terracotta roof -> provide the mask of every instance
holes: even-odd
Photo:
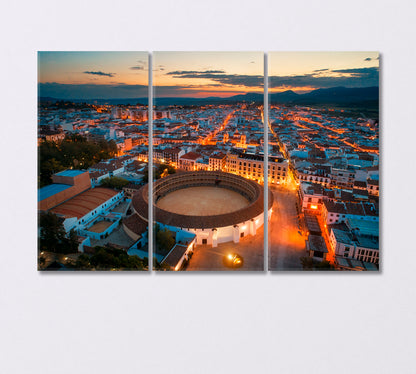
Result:
[[[366,215],[369,216],[378,216],[379,214],[379,208],[378,204],[374,203],[362,203],[363,210],[364,210]]]
[[[140,235],[147,231],[148,223],[148,222],[144,220],[136,214],[133,214],[123,220],[123,225],[125,225],[128,229],[137,234]]]
[[[221,159],[221,160],[226,157],[226,155],[222,153],[218,153],[220,154],[214,154],[209,157],[211,159]]]
[[[123,167],[123,163],[122,161],[117,159],[118,160],[112,160],[108,162],[104,161],[100,161],[100,162],[90,167],[90,170],[96,170],[113,171],[119,169]]]
[[[341,197],[340,199],[345,202],[346,201],[356,201],[356,198],[355,198],[353,193],[349,191],[341,190]]]
[[[354,183],[354,187],[361,187],[365,188],[367,187],[367,183],[364,181],[355,181]]]
[[[348,214],[359,215],[360,215],[364,216],[365,214],[362,204],[348,202],[346,203],[345,203],[347,211]]]
[[[189,152],[185,154],[180,157],[180,159],[193,160],[195,160],[201,157],[201,155],[197,153],[193,152]]]
[[[346,214],[346,210],[344,204],[340,202],[334,202],[329,200],[325,200],[324,202],[324,206],[325,206],[328,212],[343,214]]]
[[[104,171],[89,171],[89,174],[90,178],[97,178],[104,175],[108,174],[108,172]]]
[[[138,189],[142,188],[142,186],[132,183],[130,183],[123,187],[123,191],[125,189],[129,189],[140,190]]]
[[[365,196],[363,197],[367,196],[368,198],[368,192],[369,191],[365,190],[355,188],[353,189],[353,193],[354,195]]]
[[[163,150],[164,153],[177,154],[181,152],[182,150],[180,148],[174,147],[176,148],[168,148]]]
[[[118,194],[118,192],[108,188],[98,187],[86,191],[59,205],[51,210],[53,213],[63,215],[67,217],[77,217],[78,219],[84,216],[104,203],[113,197]]]

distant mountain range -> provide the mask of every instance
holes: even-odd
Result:
[[[302,94],[298,94],[290,90],[271,94],[269,96],[269,103],[274,104],[316,105],[341,105],[364,106],[378,106],[379,98],[379,87],[375,86],[374,87],[354,88],[337,87],[324,89],[317,89],[308,93]],[[263,94],[253,93],[242,94],[225,98],[217,97],[196,98],[178,97],[174,97],[154,98],[155,105],[160,105],[164,106],[173,105],[192,105],[215,104],[222,104],[240,102],[248,102],[263,103]],[[134,105],[138,103],[145,105],[147,104],[147,98],[128,99],[72,99],[63,101],[82,102],[100,104],[124,105],[129,104]],[[49,97],[40,97],[39,101],[49,101],[53,102],[63,100]]]

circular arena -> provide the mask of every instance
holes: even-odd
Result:
[[[216,171],[195,171],[191,172],[180,172],[158,180],[153,185],[153,220],[164,225],[182,229],[196,233],[196,244],[210,244],[215,247],[219,243],[231,241],[239,242],[240,238],[249,235],[255,235],[258,228],[264,224],[264,196],[263,187],[255,182],[233,174]],[[148,220],[148,184],[134,195],[132,205],[136,214],[146,221]],[[273,195],[269,190],[268,209],[270,217],[273,200]]]
[[[157,200],[156,206],[161,209],[174,213],[184,214],[194,216],[206,216],[229,213],[239,210],[248,205],[249,205],[249,200],[237,192],[227,189],[210,186],[201,186],[197,187],[189,187],[171,192]]]

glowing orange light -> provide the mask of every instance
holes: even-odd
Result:
[[[317,210],[316,209],[318,208],[317,205],[311,205],[311,209]]]

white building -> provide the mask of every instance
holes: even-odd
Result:
[[[345,258],[352,258],[361,261],[379,264],[379,226],[378,222],[368,221],[357,219],[347,219],[346,224],[348,231],[332,228],[329,236],[330,244],[336,255]]]

